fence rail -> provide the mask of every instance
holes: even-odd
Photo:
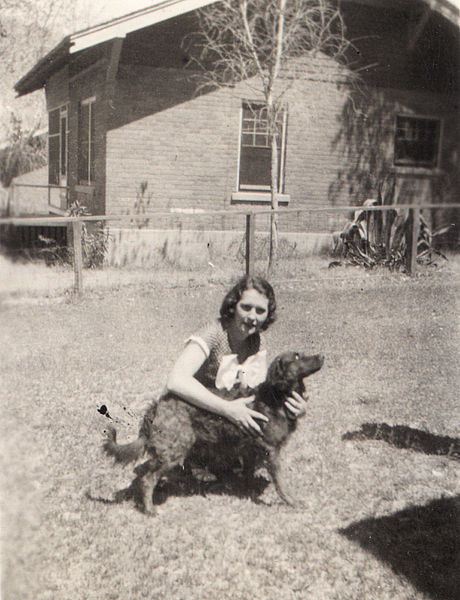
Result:
[[[338,206],[302,208],[279,208],[275,210],[267,208],[261,209],[237,209],[212,211],[198,210],[192,212],[185,210],[172,209],[168,210],[163,209],[151,210],[146,214],[134,215],[127,214],[113,215],[93,215],[72,217],[68,216],[44,217],[12,217],[0,218],[0,224],[23,225],[55,225],[60,223],[65,224],[75,221],[89,222],[112,221],[142,221],[154,216],[169,216],[180,215],[195,216],[217,216],[250,215],[254,217],[258,215],[327,212],[347,212],[351,211],[382,212],[398,209],[415,209],[419,210],[432,209],[443,209],[460,208],[460,203],[438,204],[433,203],[419,204],[406,204],[369,206],[342,205]]]
[[[13,200],[13,204],[15,201],[16,189],[21,188],[28,188],[37,190],[46,190],[46,199],[47,205],[49,209],[53,209],[59,211],[64,214],[63,206],[58,206],[52,202],[52,190],[64,191],[63,197],[64,199],[65,208],[67,208],[67,200],[69,189],[67,186],[51,184],[39,184],[12,182],[11,187],[12,194]]]
[[[427,209],[460,209],[460,203],[438,204],[429,203],[425,204],[408,204],[365,206],[353,206],[355,205],[305,208],[253,209],[240,209],[210,211],[198,210],[194,211],[177,209],[165,210],[151,210],[148,214],[136,215],[125,214],[121,215],[56,216],[52,217],[14,217],[0,218],[0,225],[27,226],[45,226],[72,225],[72,238],[74,261],[74,292],[80,296],[83,290],[82,229],[82,222],[130,222],[140,221],[157,216],[191,215],[202,216],[245,216],[245,265],[247,274],[253,273],[254,265],[255,224],[258,215],[315,213],[320,212],[382,212],[405,209],[409,211],[408,252],[407,267],[410,274],[414,274],[416,270],[417,246],[420,217],[420,211]]]

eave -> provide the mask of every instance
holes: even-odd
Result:
[[[69,63],[71,55],[115,38],[123,38],[129,33],[155,24],[203,7],[217,0],[157,0],[154,5],[77,32],[64,38],[59,44],[44,57],[25,75],[14,86],[19,96],[24,95],[43,88],[50,77],[64,66]],[[457,27],[460,26],[460,10],[447,0],[420,0],[425,4],[427,11],[432,10],[437,12]],[[378,8],[400,8],[406,4],[408,0],[341,0],[374,6]],[[427,17],[422,15],[421,20]]]
[[[47,54],[37,62],[35,66],[15,84],[14,88],[20,96],[33,92],[44,87],[48,78],[68,63],[70,54],[71,38],[67,36]]]
[[[70,55],[115,38],[123,38],[129,33],[155,24],[203,7],[217,0],[158,0],[154,4],[148,7],[74,33],[64,39],[44,57],[23,77],[15,84],[14,88],[20,96],[27,94],[42,88],[50,76],[70,61]]]

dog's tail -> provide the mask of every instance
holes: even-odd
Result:
[[[109,427],[107,433],[107,438],[103,444],[104,451],[109,455],[114,457],[116,462],[126,464],[130,462],[133,462],[141,457],[145,451],[145,437],[139,436],[134,442],[126,444],[117,444],[116,439],[116,431],[113,427]]]

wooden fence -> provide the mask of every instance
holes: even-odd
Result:
[[[320,212],[353,212],[357,211],[374,212],[381,212],[404,209],[409,211],[409,218],[407,269],[412,276],[416,271],[417,245],[419,233],[420,211],[426,209],[447,209],[460,208],[460,203],[450,203],[448,204],[409,204],[366,206],[339,206],[316,208],[293,209],[285,208],[275,210],[269,209],[218,211],[204,211],[196,214],[199,216],[219,216],[238,215],[245,216],[246,231],[245,238],[246,242],[245,251],[245,266],[246,274],[252,273],[254,269],[255,224],[258,215],[283,214],[294,213],[298,214]],[[0,225],[29,226],[41,226],[72,225],[72,239],[74,262],[74,293],[81,296],[83,289],[83,281],[82,222],[123,222],[144,221],[147,217],[162,216],[171,216],[179,211],[171,211],[159,210],[152,211],[147,215],[99,215],[72,217],[68,216],[44,217],[20,217],[0,218]]]

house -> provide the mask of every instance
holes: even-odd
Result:
[[[148,7],[66,37],[14,86],[20,96],[44,87],[49,115],[49,184],[68,186],[68,202],[81,201],[94,214],[133,214],[138,210],[162,209],[182,212],[181,228],[211,232],[242,229],[242,219],[234,211],[269,206],[269,174],[270,152],[263,124],[255,123],[252,109],[259,101],[247,81],[230,88],[198,94],[183,39],[197,28],[197,11],[211,0],[163,0]],[[460,178],[458,166],[460,131],[459,92],[460,35],[458,10],[446,0],[343,0],[341,5],[349,39],[353,41],[352,67],[360,71],[362,83],[355,89],[343,78],[343,71],[325,55],[311,60],[286,94],[286,109],[281,123],[279,197],[280,205],[297,209],[358,204],[367,197],[388,193],[389,181],[394,201],[448,201],[458,197]],[[290,213],[280,219],[281,232],[329,232],[340,226],[338,213]],[[156,219],[149,227],[172,229],[171,221]],[[221,210],[226,214],[218,217],[198,216],[200,211]]]

